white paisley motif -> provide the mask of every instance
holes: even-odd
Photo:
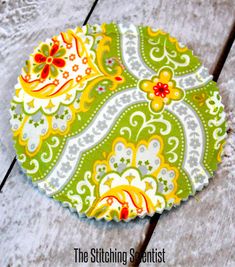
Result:
[[[177,52],[175,51],[168,52],[166,46],[166,40],[164,41],[163,50],[163,54],[160,56],[156,56],[153,54],[160,51],[160,50],[158,46],[159,44],[159,42],[154,42],[154,41],[150,39],[148,40],[149,44],[153,45],[155,46],[150,49],[150,56],[153,61],[158,62],[164,60],[166,57],[166,64],[169,65],[171,64],[171,67],[173,64],[173,69],[175,69],[180,66],[180,67],[184,67],[189,65],[190,61],[190,57],[189,56],[185,54],[180,56],[180,60],[181,58],[183,62],[179,62],[174,59],[177,57]]]
[[[140,126],[138,132],[137,132],[135,140],[138,140],[139,136],[143,130],[148,129],[148,133],[150,134],[154,134],[156,131],[156,126],[154,123],[162,123],[164,126],[165,124],[165,129],[161,128],[160,131],[160,132],[162,135],[166,135],[170,133],[171,129],[171,125],[170,122],[164,119],[162,114],[157,118],[150,114],[150,119],[148,120],[147,121],[146,116],[143,112],[139,111],[135,111],[130,117],[130,125],[136,127],[136,126]],[[126,130],[129,134],[129,137],[131,137],[131,129],[128,127],[122,127],[120,130],[120,134],[122,135],[126,134],[125,133]],[[141,120],[141,122],[137,122],[139,121],[140,118]],[[158,125],[159,128],[159,124]]]
[[[36,173],[39,169],[39,164],[37,160],[36,159],[32,159],[29,164],[31,165],[29,166],[34,166],[33,170],[32,168],[31,170],[27,169],[27,174],[31,174]]]
[[[207,107],[209,108],[209,112],[212,116],[213,114],[213,119],[209,120],[208,122],[208,126],[211,127],[218,127],[222,125],[224,123],[226,115],[224,111],[222,113],[221,110],[223,109],[223,105],[221,101],[221,96],[220,98],[219,92],[214,92],[213,95],[206,100]],[[215,143],[214,148],[217,149],[218,149],[222,140],[226,137],[226,133],[223,134],[223,129],[221,128],[215,128],[213,132],[213,137],[216,142]],[[222,136],[221,134],[222,132]]]
[[[83,202],[81,196],[77,194],[73,194],[75,193],[71,190],[67,192],[67,195],[71,202],[65,201],[64,200],[63,204],[70,207],[71,209],[73,206],[73,204],[76,208],[77,212],[80,212],[82,210],[83,206]]]
[[[91,184],[89,180],[91,179],[91,172],[87,171],[84,176],[84,180],[79,181],[77,184],[76,188],[76,192],[72,191],[74,190],[69,190],[67,193],[68,198],[70,199],[71,203],[67,201],[64,201],[63,204],[73,209],[73,207],[75,207],[77,212],[80,212],[83,208],[86,203],[88,207],[89,208],[95,200],[94,191],[95,186]],[[89,190],[89,194],[83,200],[81,196],[85,194],[87,191],[88,190]],[[84,210],[85,213],[88,210]]]
[[[26,160],[26,155],[24,154],[20,154],[17,158],[20,163],[24,163]]]
[[[170,158],[169,156],[168,161],[172,163],[176,161],[178,158],[178,157],[177,153],[174,152],[177,147],[178,147],[179,143],[179,139],[177,137],[173,136],[172,136],[168,138],[168,143],[169,145],[173,145],[173,148],[169,151],[165,153],[170,155]]]
[[[46,143],[48,147],[49,151],[49,153],[45,152],[41,154],[41,158],[42,162],[45,162],[46,163],[51,161],[53,156],[53,153],[52,148],[54,148],[58,146],[59,144],[59,139],[57,137],[53,136],[52,139],[52,141],[55,143],[51,144],[50,145],[47,141]]]
[[[78,182],[77,185],[76,189],[79,195],[85,194],[87,189],[89,190],[89,194],[85,197],[85,203],[90,207],[95,199],[94,193],[95,185],[92,185],[89,180],[91,179],[91,172],[89,171],[87,171],[84,176],[84,180]]]

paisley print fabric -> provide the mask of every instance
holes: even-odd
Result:
[[[60,34],[39,44],[26,62],[18,79],[10,111],[14,143],[18,160],[27,175],[38,188],[73,211],[77,211],[79,215],[109,220],[129,220],[138,216],[152,215],[175,206],[207,185],[221,159],[221,154],[226,135],[225,115],[216,83],[212,81],[212,77],[193,52],[166,33],[158,29],[130,25],[105,24],[79,27]]]

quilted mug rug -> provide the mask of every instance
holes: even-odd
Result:
[[[88,25],[64,32],[39,44],[26,62],[18,79],[11,105],[11,123],[17,158],[25,173],[40,190],[82,216],[118,221],[123,220],[127,221],[136,217],[152,216],[155,212],[160,213],[164,210],[180,204],[181,200],[185,200],[207,185],[220,160],[226,135],[225,115],[216,83],[212,81],[212,77],[193,52],[166,33],[161,30],[143,26],[115,24]]]

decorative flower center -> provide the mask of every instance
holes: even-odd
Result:
[[[53,57],[49,56],[51,57],[47,57],[46,62],[47,64],[51,64],[53,60]]]
[[[119,82],[123,80],[122,77],[118,76],[113,77],[115,78],[115,80]]]
[[[160,82],[159,82],[153,87],[154,93],[157,96],[161,96],[159,97],[165,98],[167,94],[171,93],[170,92],[169,87],[168,89],[168,84],[164,84]]]

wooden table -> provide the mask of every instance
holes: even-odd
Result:
[[[22,0],[10,1],[0,1],[0,71],[1,75],[0,100],[0,182],[9,169],[8,177],[0,195],[0,266],[74,266],[74,246],[88,250],[93,247],[114,248],[121,250],[128,250],[132,247],[140,251],[153,248],[166,249],[166,263],[159,266],[235,266],[235,181],[235,49],[234,38],[235,0],[192,0],[188,1],[176,0],[155,1],[151,0],[101,0],[94,4],[92,0],[80,1]],[[81,219],[34,189],[17,164],[12,164],[15,154],[12,145],[9,121],[9,105],[17,78],[27,56],[40,41],[67,29],[87,22],[91,24],[114,21],[148,25],[163,28],[189,47],[201,58],[203,63],[214,76],[214,80],[218,81],[228,119],[228,138],[223,161],[208,187],[179,207],[152,218],[137,219],[128,223],[102,222],[85,218]]]

